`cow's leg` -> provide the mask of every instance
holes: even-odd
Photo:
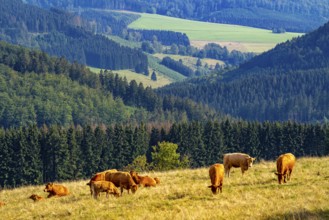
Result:
[[[94,189],[93,194],[94,199],[98,199],[98,194]]]
[[[120,186],[121,193],[121,197],[123,193],[123,186]]]
[[[290,180],[290,178],[292,170],[289,170],[288,173],[288,180]]]
[[[227,166],[225,168],[225,174],[228,178],[230,175],[230,168],[231,167]]]
[[[243,174],[244,176],[244,173],[245,171],[243,167],[241,167],[242,176]]]
[[[283,175],[284,177],[284,183],[288,182],[287,181],[287,178],[288,174],[286,171]]]

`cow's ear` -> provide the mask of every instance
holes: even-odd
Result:
[[[275,172],[275,175],[279,175],[279,173]]]
[[[209,186],[208,187],[208,188],[212,188],[212,185],[211,185]]]
[[[255,159],[257,158],[252,158],[253,161],[257,160]]]

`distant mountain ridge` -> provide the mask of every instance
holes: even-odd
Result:
[[[208,105],[228,114],[245,119],[262,121],[267,120],[275,121],[276,120],[294,120],[304,122],[325,121],[329,116],[329,44],[329,22],[314,31],[306,35],[278,45],[273,49],[254,58],[242,65],[237,69],[227,72],[223,75],[214,75],[202,78],[174,84],[158,90],[159,94],[169,94],[191,99]]]
[[[125,10],[150,13],[155,13],[163,15],[188,19],[222,23],[235,24],[270,29],[277,29],[281,28],[287,31],[298,32],[308,32],[315,29],[329,20],[329,3],[325,0],[304,0],[300,1],[290,0],[274,1],[254,0],[250,1],[242,0],[207,0],[203,1],[197,0],[137,0],[100,0],[96,1],[82,0],[25,0],[25,2],[43,7],[56,7],[69,9],[76,8],[95,8]]]

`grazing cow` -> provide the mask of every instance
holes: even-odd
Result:
[[[144,187],[155,187],[157,183],[156,180],[151,177],[147,176],[139,176],[137,172],[133,171],[130,171],[130,174],[136,184],[140,185]]]
[[[91,190],[91,182],[94,181],[105,181],[105,177],[106,173],[110,173],[119,172],[115,169],[108,169],[110,170],[106,170],[101,172],[96,173],[90,180],[87,184],[88,186],[89,184],[91,195],[92,196],[93,194]]]
[[[35,202],[39,201],[44,199],[44,198],[35,194],[32,194],[29,198],[33,200]]]
[[[48,192],[50,194],[46,197],[49,198],[55,196],[65,196],[69,194],[69,191],[65,186],[57,184],[51,183],[47,183],[45,187],[44,192]]]
[[[242,172],[242,175],[250,167],[252,167],[253,163],[256,158],[253,158],[246,154],[240,153],[231,153],[227,154],[224,154],[224,161],[225,173],[228,178],[230,175],[230,170],[233,166],[235,168],[240,167]]]
[[[222,190],[224,175],[224,168],[223,164],[219,164],[217,163],[210,166],[209,170],[209,174],[211,182],[211,185],[207,187],[211,188],[211,190],[213,194],[217,194],[219,189],[222,194]]]
[[[92,181],[91,184],[91,189],[95,200],[99,196],[100,192],[106,192],[107,199],[109,194],[113,194],[114,196],[119,197],[119,192],[117,188],[112,182],[108,181]]]
[[[105,178],[107,181],[111,181],[116,187],[120,187],[121,195],[122,197],[123,189],[125,189],[128,191],[128,195],[131,188],[133,194],[134,193],[137,191],[138,187],[134,181],[131,176],[128,172],[124,172],[118,171],[120,172],[110,173],[106,173]]]
[[[279,156],[276,162],[277,168],[277,172],[275,173],[278,177],[278,181],[280,185],[281,184],[283,179],[284,183],[286,183],[288,179],[289,181],[294,166],[296,161],[296,159],[294,155],[290,153],[286,153]]]
[[[4,202],[0,201],[0,207],[4,206],[6,204]]]

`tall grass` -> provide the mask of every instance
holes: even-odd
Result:
[[[32,186],[0,191],[0,201],[4,201],[6,205],[0,208],[1,219],[111,219],[247,219],[329,219],[329,157],[324,158],[304,158],[298,159],[290,182],[280,186],[274,174],[275,168],[275,162],[260,162],[256,164],[242,176],[240,169],[234,169],[230,177],[224,179],[223,194],[213,195],[207,186],[211,183],[208,174],[208,168],[169,171],[165,172],[146,173],[151,176],[158,176],[162,182],[156,188],[139,188],[135,195],[125,193],[119,198],[111,197],[107,200],[103,194],[97,201],[92,198],[85,180],[63,183],[72,191],[70,196],[59,198],[53,198],[38,202],[34,202],[27,197],[33,193],[46,196],[43,190],[44,186]]]

